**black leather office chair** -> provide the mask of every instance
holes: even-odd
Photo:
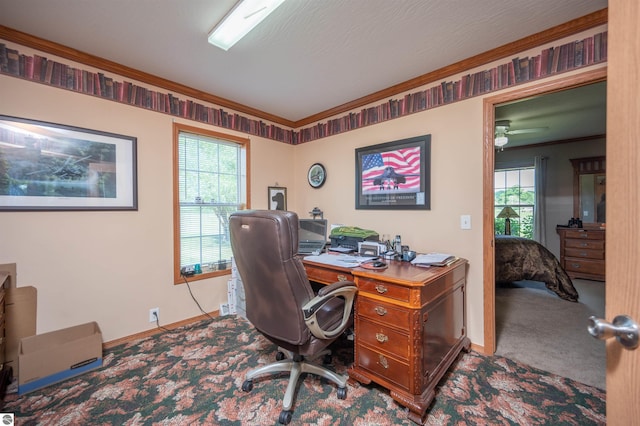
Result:
[[[290,371],[290,377],[279,419],[281,425],[291,422],[293,399],[298,379],[302,373],[312,373],[332,381],[338,386],[338,398],[345,399],[347,377],[339,375],[323,366],[309,363],[314,359],[331,355],[327,347],[340,336],[353,323],[351,313],[356,290],[355,284],[349,281],[339,282],[321,288],[316,296],[313,291],[301,260],[297,255],[298,243],[298,216],[294,212],[270,210],[247,210],[234,213],[230,216],[230,227],[231,243],[236,264],[245,289],[247,318],[261,334],[280,348],[275,362],[255,369],[248,373],[242,386],[243,391],[252,391],[254,378],[267,373]]]

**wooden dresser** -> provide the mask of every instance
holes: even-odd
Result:
[[[358,290],[355,306],[355,320],[354,363],[348,371],[350,378],[365,385],[374,382],[388,389],[394,400],[409,409],[408,418],[419,425],[426,421],[426,412],[434,397],[437,384],[461,351],[470,349],[470,341],[466,335],[465,294],[467,260],[460,259],[448,267],[417,268],[406,262],[390,261],[387,270],[375,271],[358,268],[351,269],[303,261],[310,280],[326,284],[341,280],[351,280],[357,284]]]
[[[605,238],[606,234],[604,229],[594,228],[573,228],[557,227],[557,231],[560,237],[560,263],[571,278],[580,278],[601,281],[605,281]]]

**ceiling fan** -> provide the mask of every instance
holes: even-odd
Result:
[[[548,129],[548,127],[540,127],[524,129],[515,129],[511,130],[510,128],[511,120],[498,120],[495,124],[495,136],[494,143],[496,148],[500,148],[502,150],[504,146],[508,143],[508,136],[512,135],[541,132]]]

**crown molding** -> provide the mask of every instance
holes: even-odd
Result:
[[[482,53],[393,86],[299,120],[295,122],[295,129],[338,115],[360,108],[366,105],[392,97],[396,95],[442,79],[492,62],[586,30],[604,24],[608,23],[608,9],[601,10],[515,41]]]
[[[0,24],[0,38],[9,41],[83,64],[87,65],[147,84],[185,95],[199,100],[204,101],[242,113],[283,125],[291,128],[295,127],[295,123],[292,121],[221,97],[169,80],[93,55],[44,39],[4,26]]]
[[[7,27],[0,24],[0,38],[84,64],[128,78],[185,95],[200,100],[288,127],[295,130],[313,123],[360,108],[367,105],[468,70],[586,30],[608,22],[608,8],[587,15],[482,53],[379,91],[296,121],[290,120],[172,81],[84,52]]]

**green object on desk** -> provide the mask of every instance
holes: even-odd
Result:
[[[378,233],[374,231],[352,226],[341,226],[335,228],[331,230],[330,237],[349,237],[366,239],[374,236],[377,237]]]

